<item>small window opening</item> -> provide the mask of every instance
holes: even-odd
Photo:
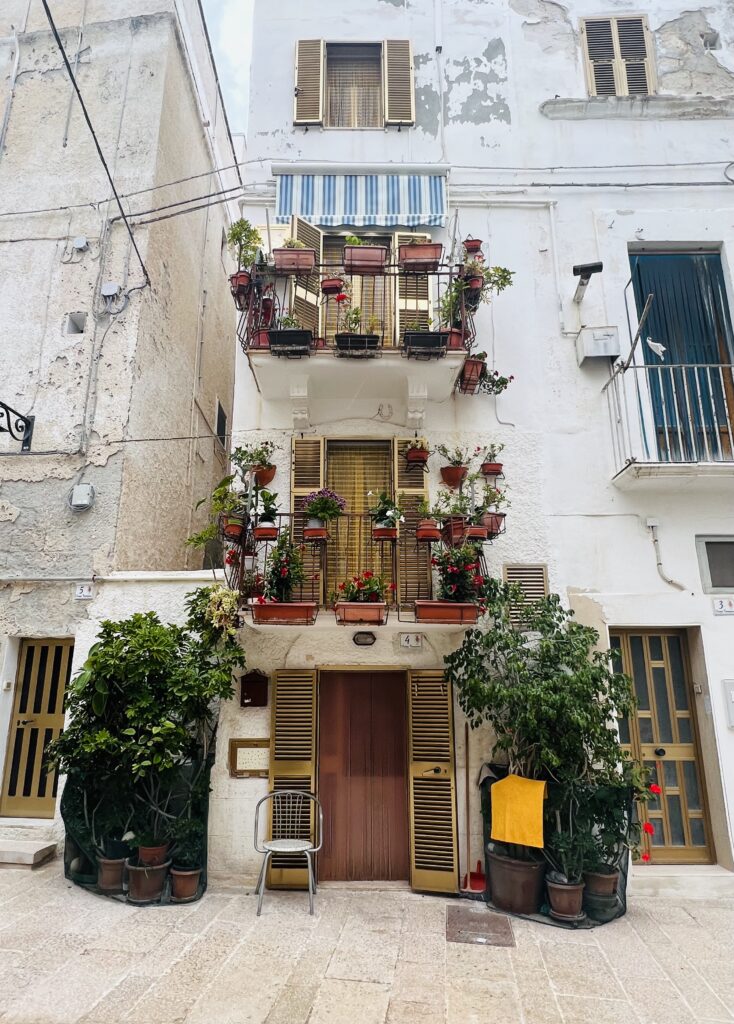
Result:
[[[66,334],[80,334],[84,333],[87,318],[87,314],[82,312],[76,312],[74,313],[69,313],[67,317],[66,328]]]
[[[704,50],[716,50],[720,49],[720,39],[718,31],[708,31],[701,34]]]
[[[218,400],[217,405],[216,428],[216,434],[219,441],[225,449],[227,446],[227,416],[225,411],[220,402]]]

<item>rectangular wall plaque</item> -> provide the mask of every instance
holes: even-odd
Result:
[[[266,738],[229,739],[229,775],[234,778],[245,778],[249,777],[268,778],[270,761],[270,739]]]

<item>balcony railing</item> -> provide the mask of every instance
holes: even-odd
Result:
[[[462,286],[463,265],[439,264],[435,271],[411,271],[390,263],[378,274],[346,273],[342,264],[324,263],[305,273],[279,272],[270,266],[253,268],[251,284],[244,301],[236,333],[245,352],[268,350],[273,355],[300,357],[327,350],[340,357],[378,357],[386,351],[395,351],[410,358],[439,359],[452,350],[470,351],[475,337],[474,316],[481,300],[481,290]],[[299,325],[282,330],[282,318],[293,317]],[[342,280],[343,288],[324,291],[330,281]],[[447,311],[447,295],[454,296]]]
[[[662,465],[667,464],[734,463],[734,367],[730,364],[661,364],[652,366],[619,367],[604,387],[610,421],[616,473],[632,463]]]

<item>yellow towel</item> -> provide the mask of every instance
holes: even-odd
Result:
[[[539,848],[543,848],[543,804],[546,794],[546,783],[509,774],[505,779],[498,781],[491,786],[491,801],[492,823],[491,838],[497,841]]]

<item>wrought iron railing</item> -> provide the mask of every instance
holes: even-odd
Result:
[[[717,463],[734,462],[734,367],[730,364],[658,364],[647,366],[618,367],[604,388],[611,430],[615,468],[618,473],[631,462],[652,464]]]

